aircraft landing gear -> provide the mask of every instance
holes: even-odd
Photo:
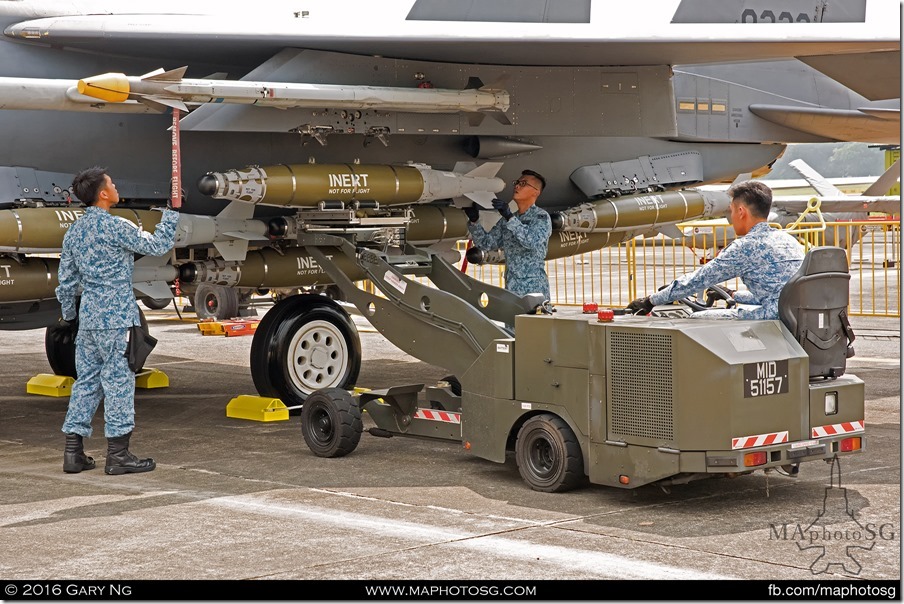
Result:
[[[76,354],[75,343],[76,330],[68,330],[64,335],[59,327],[53,326],[47,328],[45,332],[45,353],[54,375],[71,377],[77,379],[75,358]],[[148,325],[144,313],[139,308],[139,316],[142,327],[147,331]]]
[[[195,312],[199,319],[213,318],[220,320],[230,319],[239,315],[239,293],[235,288],[206,283],[200,283],[196,290],[193,301]]]
[[[278,397],[288,407],[300,405],[316,390],[327,388],[352,389],[358,377],[361,361],[361,346],[356,327],[348,314],[341,306],[324,296],[313,294],[302,294],[289,297],[277,303],[264,315],[253,337],[250,355],[250,366],[255,387],[260,395]],[[292,410],[296,416],[299,410]]]

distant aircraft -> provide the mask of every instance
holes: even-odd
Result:
[[[439,246],[467,236],[459,206],[511,194],[507,184],[527,168],[541,172],[549,183],[539,203],[561,218],[554,248],[560,253],[578,253],[682,222],[724,214],[724,199],[682,190],[766,170],[789,144],[839,141],[900,144],[900,4],[891,0],[671,0],[537,2],[425,0],[307,0],[297,7],[284,2],[201,1],[0,0],[0,211],[9,213],[3,266],[21,275],[0,286],[0,328],[38,326],[54,317],[53,266],[35,255],[52,250],[71,221],[68,188],[74,173],[95,163],[109,167],[129,212],[185,197],[182,243],[173,259],[142,259],[139,297],[177,279],[199,308],[236,309],[239,291],[331,283],[300,240],[318,228],[346,233],[381,251],[402,241]],[[256,333],[250,362],[258,392],[298,403],[314,388],[354,384],[361,356],[352,321],[323,299],[308,302],[268,316],[273,325]],[[302,354],[301,347],[328,340],[342,344],[322,354]],[[27,226],[20,217],[26,210],[47,211]],[[503,164],[492,177],[478,171],[489,162]]]
[[[801,228],[809,228],[820,219],[814,212],[804,214],[813,199],[820,201],[818,207],[823,220],[827,222],[862,221],[877,213],[901,216],[901,197],[886,194],[900,178],[900,160],[897,161],[860,194],[846,194],[801,159],[796,159],[789,163],[817,193],[813,195],[791,195],[773,194],[773,209],[769,217],[769,222],[784,227],[800,222]],[[725,219],[717,221],[721,224],[688,226],[681,232],[690,247],[716,252],[735,239],[734,230]],[[828,226],[820,239],[820,244],[844,247],[849,244],[847,235],[851,235],[850,244],[858,241],[862,230]],[[763,181],[768,185],[771,181]]]

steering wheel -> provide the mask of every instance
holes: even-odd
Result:
[[[732,296],[732,292],[726,288],[718,285],[714,285],[707,288],[704,293],[705,299],[704,303],[700,303],[696,298],[686,297],[679,300],[680,303],[686,305],[695,312],[704,311],[712,308],[718,299],[725,300],[729,309],[737,304]]]
[[[712,285],[704,292],[705,298],[705,303],[706,307],[712,307],[717,299],[725,300],[728,308],[731,308],[737,304],[733,297],[734,292],[720,285]]]

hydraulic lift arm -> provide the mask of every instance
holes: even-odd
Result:
[[[495,339],[511,338],[515,315],[529,312],[539,304],[534,297],[519,297],[506,290],[480,282],[462,273],[454,275],[455,268],[441,257],[407,246],[405,251],[411,254],[401,257],[389,257],[371,249],[358,248],[344,237],[325,233],[300,236],[300,242],[346,296],[376,328],[396,346],[422,361],[442,367],[457,375],[462,375]],[[352,257],[366,274],[367,278],[384,297],[360,289],[331,261],[332,253]],[[403,267],[406,271],[424,275],[439,287],[432,287],[406,277],[395,265]]]

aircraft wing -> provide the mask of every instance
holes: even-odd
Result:
[[[866,141],[887,144],[900,144],[900,109],[889,109],[882,111],[870,108],[849,110],[813,107],[789,106],[766,104],[752,104],[748,107],[752,113],[770,122],[831,140],[851,142],[861,142]]]
[[[890,0],[822,0],[815,9],[811,0],[783,0],[784,11],[774,12],[764,0],[733,0],[701,2],[697,0],[636,0],[619,4],[587,1],[521,3],[515,11],[510,0],[484,0],[478,4],[441,0],[404,0],[377,3],[370,0],[307,0],[303,10],[287,3],[259,3],[250,11],[246,2],[187,3],[162,0],[135,9],[121,2],[88,0],[60,4],[49,17],[23,9],[23,19],[4,30],[8,37],[27,43],[159,60],[191,57],[191,61],[254,66],[285,48],[309,49],[417,60],[505,65],[614,65],[627,66],[692,64],[808,57],[831,66],[833,55],[900,51],[899,4]],[[882,84],[897,91],[893,81]]]

